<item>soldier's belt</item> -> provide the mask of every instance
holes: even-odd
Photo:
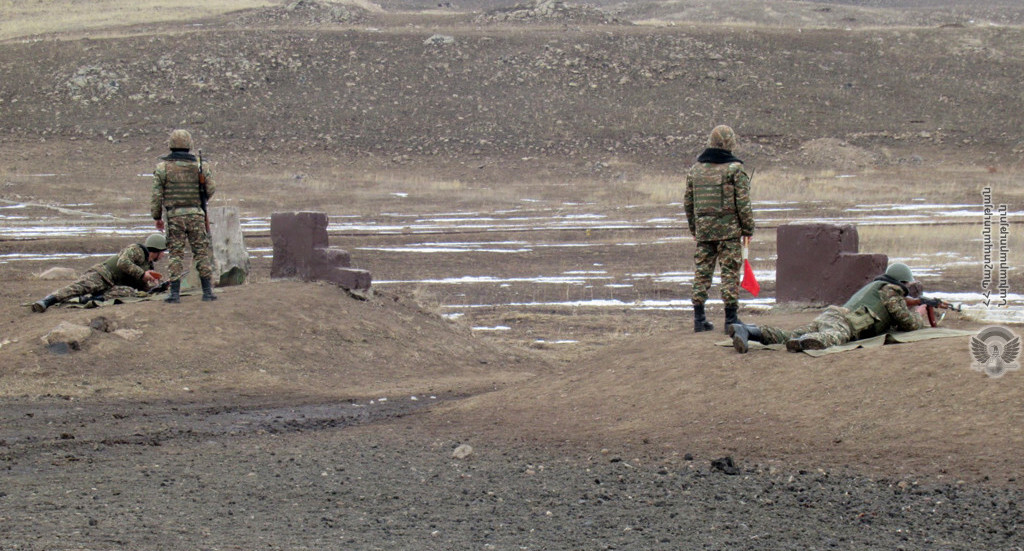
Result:
[[[203,214],[201,207],[172,207],[165,209],[168,217],[173,217],[186,215],[193,214]]]

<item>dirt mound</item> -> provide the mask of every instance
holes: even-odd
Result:
[[[283,280],[220,289],[221,301],[203,304],[195,294],[184,298],[180,308],[172,308],[158,300],[88,309],[56,307],[43,314],[33,314],[12,300],[5,301],[4,314],[19,321],[16,329],[5,331],[3,375],[6,395],[58,394],[71,396],[143,398],[157,396],[169,398],[200,390],[207,392],[242,391],[245,395],[364,396],[426,392],[467,394],[526,377],[536,369],[545,370],[543,361],[534,361],[524,352],[516,352],[475,338],[465,328],[426,311],[401,295],[378,295],[367,301],[355,300],[335,286]],[[108,331],[96,331],[71,354],[51,353],[40,340],[61,322],[87,327],[101,316]],[[496,372],[492,366],[500,363],[504,368]]]
[[[868,150],[851,144],[843,140],[832,138],[819,138],[802,143],[795,155],[801,165],[827,167],[837,170],[849,170],[862,169],[874,165],[880,161],[879,155]]]
[[[722,335],[696,335],[679,331],[614,346],[582,365],[557,377],[541,376],[511,390],[446,406],[456,423],[471,423],[472,429],[502,436],[577,443],[595,450],[627,442],[660,455],[691,453],[706,456],[726,453],[746,459],[795,465],[837,467],[851,464],[878,473],[918,473],[1013,477],[1019,461],[1016,451],[1024,445],[1024,416],[1015,397],[1018,385],[990,379],[970,369],[967,338],[950,338],[847,352],[820,358],[778,351],[753,351],[745,356],[714,344]],[[810,315],[772,316],[771,324],[795,327]]]
[[[553,0],[537,0],[524,4],[518,4],[511,7],[492,10],[476,18],[476,23],[532,23],[536,22],[551,23],[598,24],[628,24],[628,22],[614,17],[599,9],[584,5],[571,5],[561,1]]]
[[[296,0],[279,7],[266,8],[249,11],[238,17],[233,23],[241,26],[264,25],[303,25],[346,24],[359,22],[365,20],[370,11],[370,6],[365,3],[358,5],[353,2],[342,3],[317,0]]]

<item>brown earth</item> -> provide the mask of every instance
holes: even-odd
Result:
[[[569,287],[465,285],[453,291],[411,284],[380,285],[369,300],[355,299],[334,286],[269,280],[270,259],[256,254],[249,284],[220,290],[215,304],[188,295],[178,307],[150,301],[93,309],[57,308],[37,316],[24,306],[60,284],[34,277],[56,262],[23,261],[0,264],[0,472],[0,549],[435,549],[870,548],[1013,549],[1019,540],[1020,459],[1024,437],[1019,371],[994,380],[970,370],[966,338],[933,340],[819,357],[756,350],[745,356],[715,344],[723,335],[690,333],[688,313],[658,310],[484,307],[451,322],[441,316],[449,305],[580,298]],[[216,167],[217,202],[257,218],[285,208],[385,219],[385,213],[594,212],[635,222],[682,210],[658,203],[640,184],[685,170],[711,124],[734,119],[748,164],[807,174],[825,167],[886,169],[899,177],[938,165],[949,170],[991,169],[1013,180],[1021,167],[1021,19],[980,25],[999,3],[949,8],[945,4],[779,3],[774,8],[824,17],[800,30],[746,7],[737,18],[708,24],[706,4],[667,14],[667,3],[615,10],[608,2],[566,14],[503,23],[499,2],[449,7],[395,1],[373,11],[319,2],[288,2],[266,10],[226,14],[194,28],[165,24],[13,39],[0,43],[1,206],[24,203],[28,223],[67,227],[67,236],[0,241],[0,253],[107,253],[132,241],[116,232],[145,225],[148,178],[170,127],[189,126]],[[600,265],[611,273],[669,271],[690,265],[692,241],[658,241],[686,233],[669,229],[536,230],[514,235],[466,231],[444,234],[334,233],[330,240],[381,281],[479,275],[531,277]],[[589,249],[540,249],[520,255],[407,255],[359,250],[420,242],[501,241],[521,238],[548,245],[589,240]],[[100,315],[128,333],[96,332],[71,354],[51,354],[39,340],[61,320],[86,324]],[[608,297],[629,300],[687,297],[687,288],[655,281]],[[743,311],[746,320],[790,327],[814,317],[812,309]],[[112,225],[108,237],[74,237],[73,225]],[[856,32],[834,29],[837,12],[872,25]],[[959,283],[927,282],[943,291],[973,290],[966,276]],[[728,455],[740,473],[730,477],[711,462]],[[268,235],[249,233],[249,249],[270,247]],[[928,200],[962,202],[975,191],[965,190]],[[672,27],[628,24],[645,19],[675,19]],[[951,316],[945,324],[971,330],[982,325]],[[84,271],[95,259],[83,258],[58,264]],[[475,448],[466,459],[451,455],[461,443]],[[502,333],[470,329],[506,325]],[[595,24],[594,9],[612,21]]]

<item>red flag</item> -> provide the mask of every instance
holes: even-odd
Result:
[[[742,250],[742,255],[744,266],[744,271],[741,282],[741,287],[751,293],[752,296],[757,297],[761,288],[756,280],[751,264],[748,259],[748,247],[744,246]]]

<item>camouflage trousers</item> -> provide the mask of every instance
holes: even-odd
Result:
[[[93,270],[89,270],[75,282],[60,289],[52,293],[58,303],[64,302],[68,300],[79,296],[90,295],[101,293],[113,287],[101,274]]]
[[[804,335],[812,335],[823,344],[828,347],[844,344],[853,340],[853,329],[846,317],[848,311],[844,308],[836,306],[831,306],[809,323],[789,331],[769,326],[758,326],[762,334],[762,344],[782,344],[793,338],[800,337]]]
[[[211,242],[205,228],[204,214],[186,214],[168,218],[166,235],[169,260],[169,279],[173,281],[180,278],[183,271],[183,262],[186,240],[189,244],[200,278],[211,278],[213,273]]]
[[[740,272],[742,259],[742,250],[739,237],[731,240],[715,241],[700,241],[696,242],[695,261],[695,271],[691,301],[696,305],[705,303],[708,297],[716,262],[721,266],[721,297],[726,307],[737,306],[739,301]]]

